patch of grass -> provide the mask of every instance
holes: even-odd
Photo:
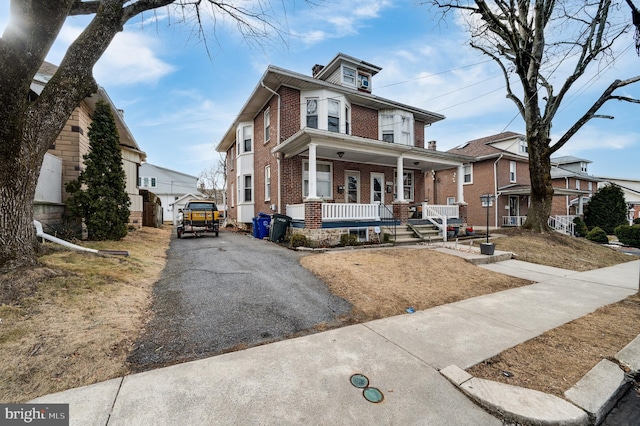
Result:
[[[516,259],[533,263],[577,271],[583,271],[601,268],[633,260],[633,257],[585,239],[572,237],[556,232],[544,234],[537,234],[525,229],[501,229],[498,233],[507,235],[508,238],[498,238],[494,239],[496,250],[512,252]]]
[[[160,229],[146,228],[132,232],[121,241],[82,244],[106,250],[129,250],[130,257],[98,255],[67,250],[49,244],[40,260],[43,266],[19,271],[0,277],[0,299],[4,305],[0,307],[1,328],[0,349],[0,402],[23,402],[42,395],[90,384],[127,374],[126,356],[143,326],[151,295],[152,286],[159,278],[165,263],[172,229],[168,226]]]

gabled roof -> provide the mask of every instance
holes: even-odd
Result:
[[[499,142],[517,138],[519,139],[524,138],[524,135],[513,132],[505,132],[481,138],[469,141],[447,151],[447,152],[481,158],[486,157],[494,157],[502,154],[520,158],[524,160],[528,161],[527,157],[519,155],[494,147],[492,144]]]
[[[444,119],[443,115],[376,96],[370,93],[320,80],[316,78],[285,69],[270,65],[261,78],[246,102],[241,109],[236,118],[224,135],[216,148],[217,152],[224,152],[235,142],[235,129],[240,122],[252,120],[262,109],[278,89],[282,86],[286,86],[302,90],[326,89],[341,93],[348,97],[352,103],[379,110],[384,109],[401,109],[412,113],[417,121],[421,121],[428,125]]]
[[[143,167],[148,167],[157,169],[167,173],[170,174],[187,177],[193,179],[199,179],[197,176],[189,175],[185,173],[166,168],[159,166],[146,162],[145,162],[140,166]]]
[[[561,156],[559,157],[555,157],[551,158],[551,163],[561,165],[578,163],[583,162],[588,163],[592,163],[592,161],[590,160],[585,159],[573,156]]]
[[[103,87],[98,86],[98,91],[89,97],[84,99],[93,111],[97,102],[101,100],[107,102],[111,107],[120,138],[120,145],[130,150],[140,153],[143,161],[146,159],[146,153],[141,150],[123,118],[123,112],[117,108]],[[45,61],[41,66],[32,83],[30,88],[35,94],[39,96],[47,83],[57,70],[58,66]]]

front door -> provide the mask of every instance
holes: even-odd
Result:
[[[509,196],[509,215],[511,220],[511,224],[514,225],[518,225],[519,207],[519,197],[517,196]]]
[[[371,193],[370,197],[371,203],[379,203],[384,204],[384,173],[371,173]]]
[[[360,171],[345,171],[345,181],[346,185],[345,192],[346,192],[345,201],[347,203],[360,203]]]

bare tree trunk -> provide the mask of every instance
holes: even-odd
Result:
[[[522,227],[539,233],[549,231],[548,219],[550,215],[552,206],[554,190],[552,184],[550,171],[551,167],[549,150],[546,148],[548,136],[544,136],[545,131],[534,130],[527,133],[527,139],[529,146],[529,170],[531,186],[530,201],[530,205],[526,221]]]

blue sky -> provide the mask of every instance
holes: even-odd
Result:
[[[504,80],[497,66],[468,45],[468,36],[454,20],[441,21],[436,11],[412,1],[352,0],[348,1],[323,1],[313,7],[302,1],[287,3],[286,17],[280,9],[273,12],[287,32],[284,41],[276,40],[262,45],[248,44],[232,24],[223,19],[206,20],[207,47],[194,31],[193,22],[183,22],[175,11],[163,9],[133,19],[117,37],[94,69],[97,82],[105,88],[117,107],[124,110],[126,122],[150,163],[196,176],[216,162],[215,147],[256,85],[269,64],[310,75],[313,64],[327,64],[339,51],[383,67],[373,80],[373,94],[446,115],[446,119],[426,129],[426,140],[437,140],[438,150],[448,150],[466,141],[505,131],[524,132],[524,125],[512,102],[505,98]],[[615,116],[615,120],[595,119],[585,126],[557,155],[573,155],[592,160],[589,174],[640,179],[640,105],[610,101],[599,113]],[[617,61],[576,85],[555,121],[552,136],[558,137],[587,109],[612,80],[629,78],[640,73],[640,60],[633,47],[633,39],[631,33],[623,36],[616,45]],[[86,18],[74,17],[69,19],[47,58],[50,62],[59,63],[69,42],[77,36],[86,23]],[[640,99],[640,83],[619,90],[617,94]],[[0,0],[0,32],[8,19],[8,0]],[[630,21],[630,12],[622,17]]]

